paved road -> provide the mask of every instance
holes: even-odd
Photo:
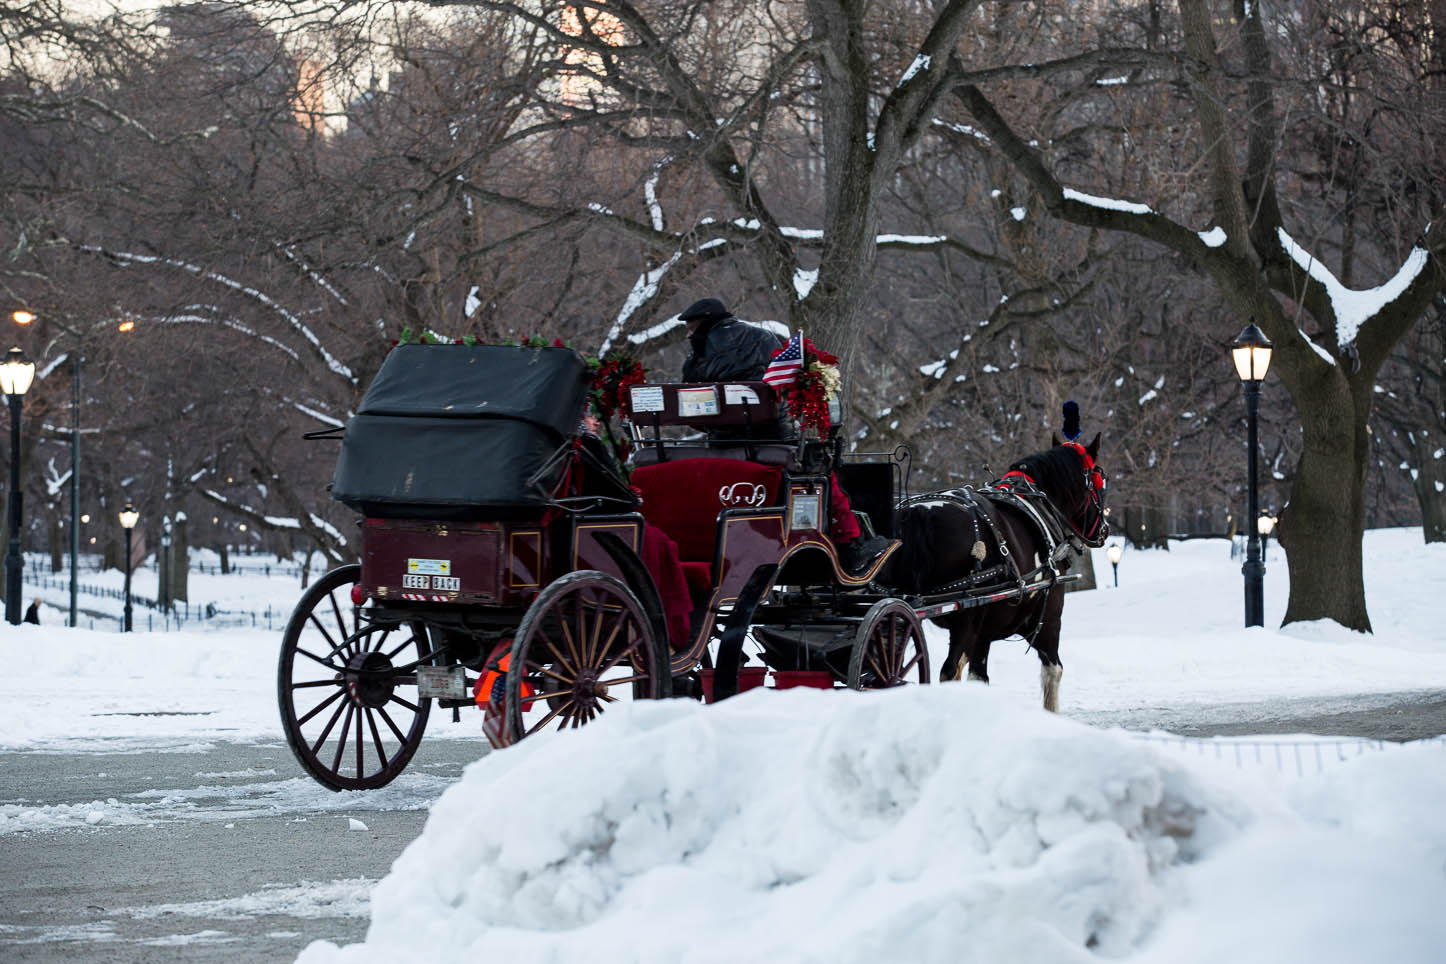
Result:
[[[368,891],[425,824],[427,805],[487,748],[479,739],[426,741],[403,778],[377,794],[331,794],[302,776],[287,747],[220,744],[203,752],[103,754],[0,753],[0,814],[39,807],[48,825],[36,831],[0,834],[0,962],[52,961],[143,964],[173,961],[234,963],[288,961],[315,938],[352,943],[366,934]],[[94,826],[85,821],[94,813],[104,814]],[[350,830],[354,818],[367,829]]]
[[[1312,734],[1404,742],[1446,734],[1446,694],[1436,689],[1402,693],[1387,693],[1341,698],[1304,697],[1267,701],[1135,708],[1124,712],[1102,712],[1066,714],[1082,722],[1141,731],[1157,729],[1188,737],[1235,736],[1259,734]]]
[[[353,943],[366,934],[369,890],[422,828],[429,803],[487,749],[481,740],[433,739],[425,742],[405,775],[381,792],[331,795],[303,777],[285,745],[219,744],[192,752],[0,754],[0,962],[50,961],[155,964],[172,961],[244,964],[290,960],[313,939]],[[1446,693],[1435,691],[1332,700],[1307,699],[1188,708],[1148,708],[1080,716],[1087,722],[1196,736],[1304,732],[1394,740],[1417,739],[1446,733]],[[33,830],[15,830],[24,818],[35,821]]]

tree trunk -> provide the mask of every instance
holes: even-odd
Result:
[[[48,541],[51,570],[52,573],[60,573],[64,564],[64,548],[68,543],[68,533],[61,525],[58,519],[52,516],[49,526],[49,537]]]
[[[1413,482],[1421,513],[1424,539],[1427,543],[1446,542],[1446,450],[1446,445],[1428,429],[1419,429],[1413,434],[1418,466]]]
[[[1091,550],[1087,549],[1082,553],[1075,553],[1072,549],[1069,555],[1070,566],[1068,572],[1072,574],[1080,574],[1083,578],[1077,582],[1068,584],[1064,587],[1066,592],[1089,590],[1097,588],[1096,577]]]
[[[1362,633],[1371,631],[1363,587],[1362,546],[1369,438],[1367,431],[1371,403],[1369,379],[1362,385],[1350,385],[1342,372],[1333,369],[1327,376],[1298,384],[1293,392],[1304,433],[1304,445],[1290,497],[1276,530],[1277,540],[1285,550],[1290,577],[1290,598],[1282,624],[1328,618]]]
[[[871,93],[864,21],[865,5],[852,0],[809,0],[808,15],[826,42],[816,65],[824,77],[820,89],[825,165],[824,247],[813,285],[807,296],[790,301],[790,322],[822,347],[838,356],[844,371],[849,372],[861,334],[854,323],[864,279],[872,275],[876,213],[875,163],[869,108]]]
[[[171,521],[169,517],[163,517],[161,525],[161,538],[156,552],[157,582],[156,603],[163,610],[170,609],[171,601],[169,596],[170,572],[172,563],[171,548]]]
[[[168,567],[168,598],[172,601],[188,601],[189,542],[187,532],[187,519],[183,516],[177,518],[173,524],[170,551],[170,559]]]

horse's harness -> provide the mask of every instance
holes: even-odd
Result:
[[[1064,567],[1060,565],[1070,554],[1101,546],[1109,535],[1101,500],[1108,478],[1081,444],[1068,442],[1062,444],[1075,450],[1083,460],[1088,507],[1094,511],[1085,531],[1062,513],[1051,498],[1038,487],[1034,479],[1021,469],[1012,469],[990,485],[977,489],[967,486],[913,497],[902,502],[898,508],[936,502],[954,504],[964,509],[974,525],[974,542],[970,553],[975,559],[976,571],[931,590],[932,594],[977,588],[1008,574],[1019,589],[1018,601],[1023,601],[1025,588],[1043,573],[1052,589]],[[1010,505],[1032,522],[1046,544],[1044,561],[1026,573],[1010,551],[997,515],[999,505]],[[982,518],[1004,562],[986,569],[980,568],[987,555],[979,526]],[[1026,638],[1031,646],[1043,625],[1046,609],[1042,604],[1033,628]]]

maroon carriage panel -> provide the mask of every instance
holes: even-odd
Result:
[[[608,534],[616,537],[636,554],[640,554],[642,549],[642,517],[633,517],[622,519],[579,519],[575,522],[572,542],[571,571],[596,570],[626,581],[626,575],[599,540],[599,535]]]
[[[549,551],[544,527],[538,523],[452,522],[368,518],[363,524],[361,590],[380,601],[430,602],[508,606],[526,604],[549,578]]]

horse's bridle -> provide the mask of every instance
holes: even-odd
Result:
[[[1104,493],[1107,489],[1107,476],[1103,469],[1096,464],[1094,459],[1082,444],[1076,442],[1063,442],[1062,446],[1072,449],[1081,457],[1084,471],[1084,484],[1087,503],[1085,513],[1087,525],[1077,524],[1074,519],[1066,519],[1070,527],[1085,544],[1093,548],[1101,547],[1109,536],[1109,527],[1103,504]],[[1092,508],[1092,519],[1089,512]]]

